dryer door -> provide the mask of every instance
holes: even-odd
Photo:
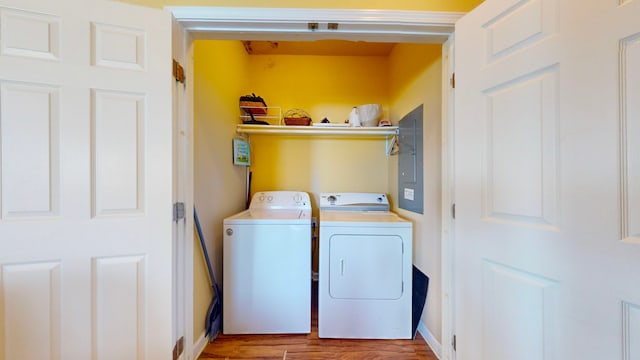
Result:
[[[331,236],[329,243],[330,250],[329,269],[330,274],[329,283],[329,293],[332,298],[341,299],[373,299],[390,300],[399,299],[403,292],[403,275],[402,271],[403,247],[402,237],[395,235],[348,234],[336,234]]]

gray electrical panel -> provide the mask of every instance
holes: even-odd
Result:
[[[424,213],[423,205],[424,199],[423,182],[423,169],[424,165],[423,156],[423,105],[420,105],[400,120],[399,125],[399,154],[398,177],[398,191],[399,207],[403,209],[422,214]]]

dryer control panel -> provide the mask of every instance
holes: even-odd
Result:
[[[307,192],[291,191],[266,191],[264,192],[258,192],[254,194],[250,204],[250,209],[293,210],[297,209],[304,210],[310,210],[311,208],[310,198]]]
[[[390,209],[388,198],[385,194],[377,193],[349,192],[343,192],[341,193],[322,193],[320,196],[320,202],[319,206],[321,210],[355,211],[389,211]]]

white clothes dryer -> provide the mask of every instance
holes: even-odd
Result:
[[[254,193],[249,209],[224,219],[223,250],[223,334],[311,333],[311,208],[309,195],[305,192],[289,191],[273,191]]]
[[[324,193],[320,195],[318,309],[318,329],[320,338],[412,339],[412,223],[389,211],[389,203],[385,194],[371,193]]]

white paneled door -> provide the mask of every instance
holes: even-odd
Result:
[[[165,12],[101,0],[0,0],[0,360],[48,359],[69,360],[101,359],[171,359],[171,193],[171,82],[170,16]]]
[[[640,359],[640,164],[640,0],[488,0],[456,24],[455,191],[455,330],[458,360],[563,360]]]

